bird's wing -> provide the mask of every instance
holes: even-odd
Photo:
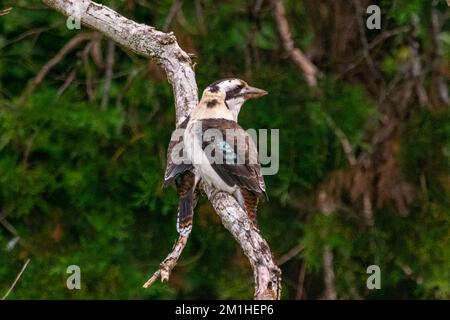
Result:
[[[174,181],[175,178],[182,173],[193,169],[193,164],[184,164],[186,163],[176,164],[174,163],[172,157],[172,152],[175,146],[179,144],[179,143],[183,143],[183,135],[179,135],[177,140],[172,137],[167,150],[167,163],[164,178],[164,187],[165,187]],[[189,116],[176,128],[179,129],[186,129],[187,124],[189,121]]]
[[[212,167],[225,183],[231,186],[236,185],[251,191],[258,195],[265,193],[265,185],[263,177],[261,173],[257,150],[255,145],[250,135],[243,130],[236,122],[223,119],[202,119],[203,143],[203,150],[209,159]],[[206,133],[210,129],[215,129],[211,134]]]

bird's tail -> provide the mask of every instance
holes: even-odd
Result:
[[[193,211],[197,201],[197,198],[195,188],[195,176],[192,172],[188,171],[181,176],[176,182],[177,190],[179,198],[179,207],[177,221],[177,229],[178,233],[184,236],[188,236],[192,229],[193,215]]]

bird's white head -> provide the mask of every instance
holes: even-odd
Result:
[[[227,106],[233,114],[235,120],[236,122],[241,108],[245,101],[251,99],[260,97],[266,95],[268,92],[264,90],[250,86],[244,81],[240,79],[234,78],[225,79],[219,80],[209,85],[205,90],[211,93],[217,93],[222,92],[225,96],[225,102]]]

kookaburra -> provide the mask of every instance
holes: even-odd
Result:
[[[201,100],[198,105],[192,112],[176,129],[185,129],[184,135],[170,142],[167,154],[168,157],[164,180],[164,187],[174,181],[179,195],[179,208],[177,222],[177,229],[180,234],[187,235],[191,232],[192,225],[193,209],[197,200],[196,186],[201,178],[218,189],[233,194],[241,206],[256,226],[256,210],[259,198],[265,191],[264,181],[260,171],[260,167],[256,148],[251,138],[237,123],[239,113],[245,101],[265,95],[266,91],[249,86],[245,81],[238,79],[225,79],[214,82],[205,89]],[[172,161],[172,150],[178,143],[184,143],[183,148],[187,156],[186,163],[176,164]],[[213,159],[207,155],[205,163],[196,163],[192,152],[199,147],[203,155],[203,147],[210,146],[214,151]],[[209,128],[221,133],[216,141],[207,140],[203,141],[203,135]],[[199,127],[200,123],[203,127],[203,131],[194,133],[194,129]],[[233,133],[228,139],[226,134],[227,129]],[[222,158],[222,161],[214,162],[218,158]],[[187,148],[185,141],[190,144]],[[219,151],[216,157],[215,150]],[[186,130],[189,126],[190,131]]]
[[[190,116],[184,135],[184,146],[187,158],[192,162],[196,173],[195,181],[200,179],[219,190],[232,194],[256,226],[256,211],[260,196],[265,193],[264,179],[261,175],[257,149],[250,135],[237,124],[237,115],[228,104],[228,101],[235,100],[242,102],[265,95],[266,91],[250,86],[242,80],[228,79],[211,84],[204,90],[201,100]]]

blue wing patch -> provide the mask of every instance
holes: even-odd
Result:
[[[234,150],[227,141],[219,141],[218,143],[218,147],[222,152],[223,150],[224,159],[227,161],[232,161],[236,160],[237,156],[234,151]]]

